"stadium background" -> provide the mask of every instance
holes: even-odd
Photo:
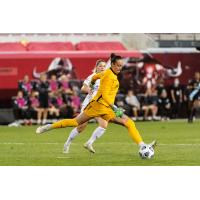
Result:
[[[137,59],[142,57],[146,54],[151,54],[153,58],[157,59],[163,66],[170,66],[170,68],[176,67],[179,60],[181,63],[183,72],[179,77],[181,85],[186,85],[189,80],[193,78],[195,72],[199,70],[200,61],[199,56],[198,46],[200,46],[200,34],[127,34],[109,33],[101,34],[71,34],[0,34],[0,107],[1,111],[0,118],[0,124],[6,124],[11,123],[14,119],[12,111],[12,105],[13,97],[16,96],[18,88],[18,82],[27,74],[31,80],[35,79],[34,74],[34,70],[41,73],[47,71],[49,66],[53,60],[58,57],[65,59],[69,59],[73,67],[74,77],[71,78],[71,82],[75,81],[80,86],[82,82],[91,72],[97,59],[101,58],[107,60],[110,54],[114,52],[119,54],[126,58],[129,57]],[[166,78],[165,83],[166,87],[173,83],[174,78]],[[184,118],[186,115],[184,112]]]

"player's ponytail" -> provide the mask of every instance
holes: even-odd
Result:
[[[113,53],[110,55],[111,64],[116,64],[114,63],[118,60],[121,60],[122,58],[122,57]]]

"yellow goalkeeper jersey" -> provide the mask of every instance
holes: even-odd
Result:
[[[94,100],[106,106],[108,106],[113,105],[119,88],[119,82],[117,78],[117,75],[113,72],[111,68],[108,69],[101,73],[97,74],[92,77],[92,82],[94,82],[98,79],[100,79],[100,86],[96,95],[92,100]]]

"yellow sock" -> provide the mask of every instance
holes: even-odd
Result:
[[[142,138],[139,132],[136,127],[134,122],[130,119],[128,119],[128,120],[125,124],[125,125],[127,128],[132,139],[138,144],[142,142],[143,142]]]
[[[58,121],[52,124],[51,127],[54,129],[59,128],[70,127],[74,127],[78,126],[78,124],[75,118],[73,119],[66,119]]]

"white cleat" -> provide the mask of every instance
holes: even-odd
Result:
[[[45,132],[50,130],[51,128],[51,124],[46,124],[48,125],[41,126],[36,129],[36,134],[41,134]]]
[[[95,153],[95,151],[92,145],[93,144],[87,143],[86,143],[82,146],[85,146],[83,147],[89,151],[89,152],[94,153]]]
[[[155,140],[148,145],[153,148],[154,150],[157,145],[157,141]]]
[[[63,150],[63,153],[66,154],[70,153],[69,152],[70,145],[66,145],[65,143]]]

